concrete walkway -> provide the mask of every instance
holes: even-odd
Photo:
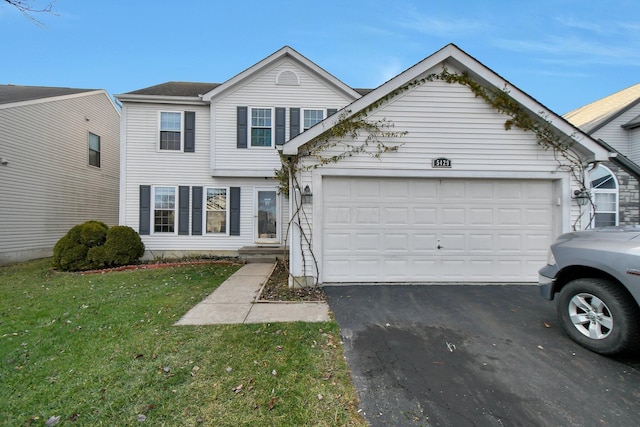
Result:
[[[256,302],[256,298],[272,270],[274,264],[260,263],[254,263],[243,266],[231,276],[203,301],[194,307],[179,320],[175,325],[194,325],[286,322],[302,321],[307,322],[322,322],[330,320],[327,302]]]

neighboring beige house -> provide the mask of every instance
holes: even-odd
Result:
[[[604,162],[592,172],[591,187],[595,207],[590,225],[594,227],[616,225],[634,225],[640,222],[640,83],[572,111],[564,115],[566,119],[592,137],[598,140],[617,154],[610,162]]]
[[[51,256],[54,244],[73,226],[88,220],[99,220],[111,225],[118,224],[119,156],[119,112],[105,90],[6,85],[0,85],[0,264]]]
[[[236,254],[245,247],[288,247],[292,273],[306,281],[333,282],[535,282],[538,269],[545,264],[549,246],[557,235],[580,225],[584,210],[573,197],[580,184],[559,167],[552,154],[539,146],[534,135],[516,129],[505,130],[505,117],[462,85],[437,81],[413,82],[443,70],[465,72],[485,87],[508,90],[511,97],[535,118],[543,110],[551,120],[554,134],[575,141],[575,149],[585,162],[608,161],[610,151],[455,46],[449,45],[372,91],[352,89],[288,46],[223,83],[170,82],[115,96],[122,102],[120,222],[139,231],[150,256],[196,253]],[[396,131],[408,134],[386,141],[400,144],[398,150],[384,153],[380,159],[358,154],[317,168],[304,159],[288,198],[278,192],[274,171],[284,162],[293,161],[346,117],[358,114],[371,120],[391,120]]]

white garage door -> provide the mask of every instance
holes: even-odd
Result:
[[[537,180],[492,180],[355,178],[323,177],[322,279],[324,283],[343,282],[528,282],[537,280],[537,270],[545,265],[547,250],[552,240],[554,201],[553,182]]]

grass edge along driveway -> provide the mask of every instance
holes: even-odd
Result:
[[[357,412],[357,400],[343,353],[338,326],[335,322],[205,326],[172,326],[184,313],[210,293],[240,266],[227,263],[209,263],[145,270],[133,270],[86,275],[54,272],[50,268],[50,258],[0,267],[0,425],[7,425],[121,425],[195,425],[362,426],[367,425]]]

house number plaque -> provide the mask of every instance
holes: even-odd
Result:
[[[432,167],[435,168],[450,168],[452,167],[452,163],[450,159],[446,158],[438,158],[432,160]]]

